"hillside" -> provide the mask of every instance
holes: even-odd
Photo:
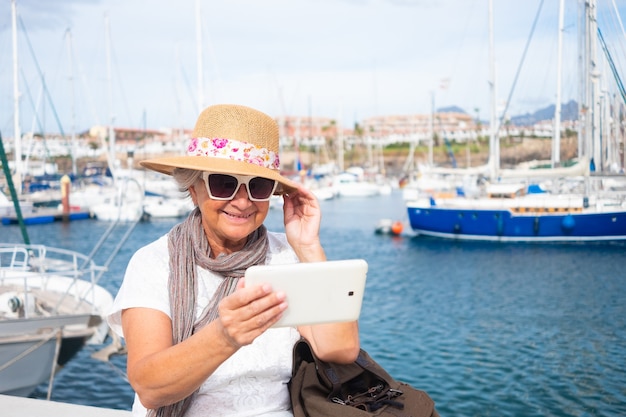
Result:
[[[524,138],[513,140],[509,142],[503,140],[501,144],[501,168],[510,168],[522,162],[533,161],[549,161],[551,157],[551,139]],[[385,170],[388,175],[399,176],[403,174],[402,170],[408,156],[409,148],[405,147],[389,148],[384,150],[384,156]],[[575,136],[561,139],[560,161],[564,162],[577,157],[577,140]],[[489,151],[486,144],[472,147],[469,157],[470,166],[478,166],[487,163]],[[367,160],[367,154],[365,150],[357,151],[345,154],[344,166],[359,165],[365,164]],[[452,165],[446,148],[442,146],[433,150],[434,161],[436,165],[451,167]],[[467,148],[461,145],[456,147],[454,154],[458,167],[467,167]],[[414,154],[415,160],[419,163],[426,163],[428,159],[428,151],[426,147],[419,147]],[[312,153],[306,152],[300,152],[301,161],[305,167],[311,166],[317,156]],[[293,166],[294,152],[284,152],[281,159],[281,166],[286,167]]]
[[[512,116],[510,119],[511,124],[515,126],[531,126],[542,121],[554,119],[555,105],[553,104],[538,110],[532,113],[528,113],[521,115]],[[562,104],[561,111],[561,121],[577,120],[578,116],[578,106],[576,101],[572,100]],[[461,108],[456,106],[451,106],[438,109],[436,111],[442,113],[451,112],[469,114],[471,114]],[[481,122],[488,125],[488,121],[485,120]]]

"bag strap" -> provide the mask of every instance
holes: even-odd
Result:
[[[314,355],[309,343],[305,338],[301,337],[294,346],[292,354],[293,356],[292,377],[294,377],[302,362],[306,362],[309,363],[314,362]]]
[[[386,370],[371,358],[371,357],[365,350],[361,349],[359,354],[355,362],[364,369],[369,371],[386,382],[391,385],[394,379]]]
[[[315,355],[309,343],[305,338],[301,338],[294,347],[293,351],[294,375],[303,360],[308,363],[315,362],[317,368],[319,373],[325,380],[323,381],[334,392],[338,390],[342,384],[361,374],[365,370],[370,372],[391,386],[394,380],[381,366],[377,364],[365,350],[361,349],[357,358],[352,364],[337,364],[323,361]]]

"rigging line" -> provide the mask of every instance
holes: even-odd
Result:
[[[136,126],[134,119],[131,115],[130,109],[128,104],[128,100],[126,95],[124,86],[122,84],[121,69],[120,71],[119,61],[116,56],[116,52],[112,47],[113,62],[115,67],[117,78],[119,81],[119,89],[123,104],[128,118],[128,122],[132,126]]]
[[[85,73],[81,61],[76,53],[76,49],[73,42],[70,42],[68,54],[68,57],[76,67],[77,76],[73,77],[78,79],[80,85],[79,92],[84,94],[88,109],[83,111],[90,113],[91,120],[93,120],[96,125],[100,125],[100,123],[95,106],[95,101],[93,98],[90,87],[85,77]],[[70,32],[70,29],[66,29],[66,34]],[[82,116],[82,107],[80,113]],[[73,79],[71,82],[74,83]]]
[[[38,113],[40,102],[39,98],[36,104],[33,100],[33,96],[30,89],[26,76],[22,68],[20,68],[20,73],[24,82],[28,99],[28,103],[29,102],[34,113],[34,120],[42,134],[44,133],[44,128],[41,121]],[[44,138],[44,145],[45,143],[45,136]],[[47,145],[46,148],[47,151]]]
[[[615,0],[612,0],[613,10],[613,14],[617,21],[620,31],[621,31],[622,39],[626,39],[626,32],[618,9],[615,3]],[[621,46],[621,51],[623,57],[624,55],[624,44],[625,43],[621,42],[617,45]]]
[[[622,22],[620,14],[615,2],[615,0],[612,0],[613,9],[621,30],[623,36],[626,38],[626,32],[624,29],[623,22]]]
[[[618,73],[615,65],[611,55],[608,49],[600,28],[598,26],[597,32],[600,43],[610,67],[614,78],[621,95],[623,101],[626,103],[626,91],[622,82],[621,78]]]
[[[23,70],[24,69],[20,68],[20,73],[24,81],[26,91],[28,99],[32,109],[34,117],[34,123],[36,123],[41,133],[44,150],[44,161],[52,160],[52,156],[48,147],[46,139],[45,131],[38,113],[39,107],[40,105],[41,93],[38,99],[36,105],[33,99],[30,88]],[[31,147],[28,153],[29,160],[32,149],[32,145],[34,141],[31,141]],[[31,124],[31,130],[35,130],[34,129]],[[45,174],[45,167],[44,172]]]
[[[42,85],[45,96],[48,100],[60,132],[63,137],[65,136],[62,126],[55,107],[45,81],[45,78],[42,72],[35,54],[32,45],[28,36],[28,32],[21,17],[19,17],[19,22],[23,32],[32,57],[36,67],[38,74],[41,78]]]
[[[519,64],[509,94],[505,103],[505,107],[502,113],[502,115],[496,127],[495,132],[496,138],[498,138],[500,129],[502,125],[511,101],[520,73],[534,33],[543,6],[544,0],[541,0],[540,4],[534,19],[529,36],[527,41]]]
[[[181,74],[183,79],[183,83],[186,88],[186,91],[189,96],[189,100],[191,104],[192,108],[197,108],[198,104],[193,92],[193,88],[192,87],[188,76],[182,63],[179,64]]]

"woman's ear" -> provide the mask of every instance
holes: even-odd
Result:
[[[193,203],[197,208],[198,204],[198,200],[197,193],[195,187],[197,183],[198,182],[196,182],[188,188],[189,193],[191,197]]]

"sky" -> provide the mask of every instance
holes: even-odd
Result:
[[[201,108],[215,103],[234,103],[252,106],[275,117],[282,115],[330,117],[348,128],[370,116],[426,114],[437,108],[456,106],[483,120],[490,119],[490,82],[494,77],[498,108],[512,115],[531,112],[556,102],[559,0],[493,0],[493,29],[496,76],[490,74],[488,0],[17,0],[17,47],[20,100],[19,109],[21,132],[38,131],[66,133],[81,132],[95,125],[156,129],[192,128]],[[4,0],[0,16],[0,129],[4,136],[13,136],[14,94],[11,1]],[[564,0],[562,100],[576,99],[577,0]],[[607,36],[625,39],[619,22],[607,11],[626,9],[626,0],[598,0],[598,20]],[[625,54],[623,49],[615,52],[619,62]]]

